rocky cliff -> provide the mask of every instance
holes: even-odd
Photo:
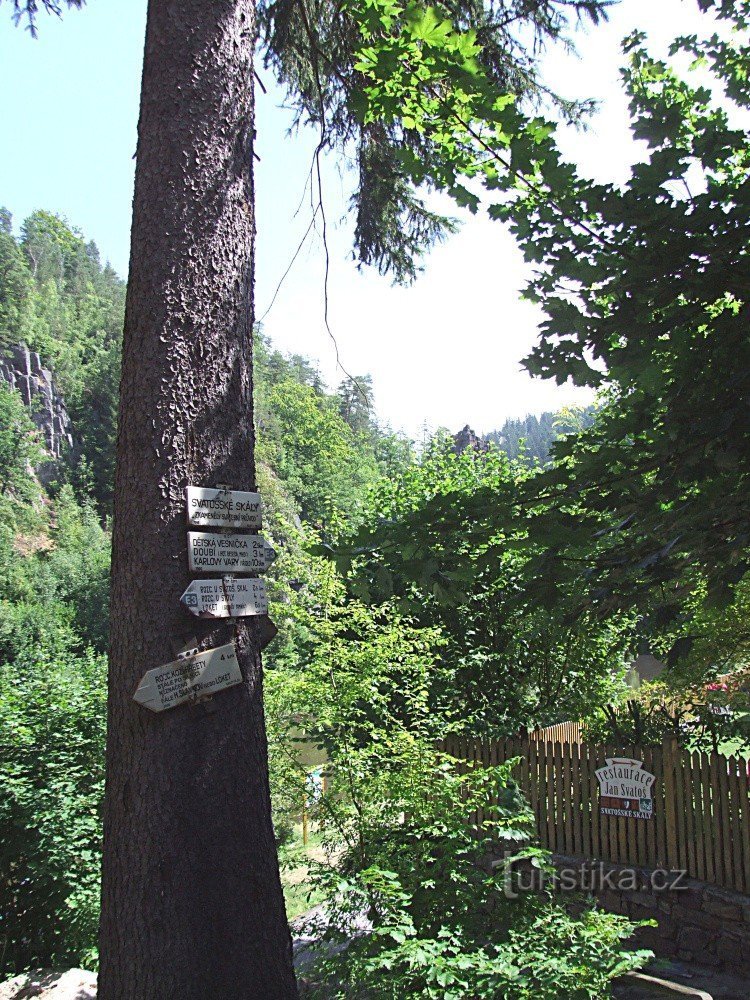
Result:
[[[63,400],[55,387],[50,370],[43,368],[39,354],[31,352],[23,345],[16,345],[9,348],[4,356],[0,356],[0,380],[18,391],[29,410],[32,419],[41,432],[46,448],[54,463],[61,459],[64,453],[74,446],[72,425]]]

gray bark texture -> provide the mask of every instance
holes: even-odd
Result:
[[[272,1000],[297,996],[271,820],[259,642],[263,621],[241,618],[238,625],[192,619],[178,601],[189,580],[185,515],[185,486],[224,483],[246,491],[254,486],[251,349],[254,230],[252,165],[254,0],[150,0],[144,62],[117,450],[112,579],[112,605],[99,1000]],[[244,683],[218,693],[209,701],[153,714],[132,699],[144,671],[175,659],[175,649],[195,635],[202,650],[235,638]]]

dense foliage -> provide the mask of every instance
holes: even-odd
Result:
[[[502,736],[522,728],[575,718],[614,696],[633,637],[633,617],[626,614],[603,621],[572,615],[578,599],[574,588],[557,592],[554,607],[538,608],[536,588],[528,585],[530,556],[523,526],[497,525],[487,544],[477,546],[465,522],[450,513],[489,491],[515,491],[534,478],[536,470],[521,462],[511,463],[503,452],[467,449],[457,455],[451,439],[437,438],[401,476],[383,482],[372,492],[367,516],[350,547],[339,546],[339,564],[344,571],[351,565],[350,588],[360,598],[376,604],[393,598],[421,625],[440,629],[446,644],[440,656],[451,669],[440,689],[440,706],[467,733]],[[444,518],[429,535],[424,527],[425,513],[440,508]],[[415,524],[422,525],[422,532],[411,532]]]
[[[429,161],[403,155],[403,167],[413,181],[436,184],[476,212],[483,187],[490,216],[508,221],[534,271],[527,293],[546,310],[540,341],[525,364],[534,375],[600,388],[600,409],[592,426],[555,444],[554,466],[515,489],[502,484],[447,503],[439,497],[389,536],[389,529],[357,541],[373,550],[402,546],[405,533],[426,558],[402,561],[400,570],[432,590],[447,567],[433,557],[433,540],[459,518],[472,538],[470,547],[492,547],[503,528],[522,526],[532,557],[526,565],[540,605],[550,609],[565,592],[578,592],[578,614],[605,615],[639,607],[644,637],[683,625],[675,639],[673,657],[690,647],[689,610],[693,595],[703,589],[709,602],[729,601],[747,566],[745,373],[747,345],[743,270],[747,265],[747,137],[740,113],[747,107],[747,4],[701,0],[699,7],[729,24],[724,34],[676,39],[671,51],[692,56],[701,84],[686,81],[668,64],[648,56],[641,34],[627,40],[624,82],[630,99],[634,133],[647,144],[647,154],[623,186],[593,182],[560,157],[552,121],[525,117],[514,93],[500,94],[482,64],[482,40],[476,31],[463,31],[438,8],[424,9],[372,0],[363,19],[359,67],[362,73],[361,110],[365,122],[405,123],[432,138],[435,154]],[[467,576],[477,567],[450,565]]]
[[[0,502],[0,871],[0,972],[14,972],[33,965],[65,965],[91,961],[96,942],[106,688],[105,646],[107,628],[109,541],[90,504],[79,504],[70,486],[64,486],[53,497],[44,493],[27,465],[10,477],[4,464],[7,487]],[[30,451],[38,448],[35,429],[29,420],[22,433]]]

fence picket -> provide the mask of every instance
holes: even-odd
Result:
[[[722,846],[721,884],[727,887],[731,887],[733,876],[733,870],[731,844],[731,822],[729,804],[728,773],[728,763],[726,758],[712,752],[712,763],[718,774],[720,812],[721,818],[720,830]]]
[[[666,839],[665,848],[666,852],[665,863],[668,868],[679,868],[679,858],[677,824],[676,789],[674,760],[675,752],[675,742],[669,738],[664,741],[662,749],[663,755],[663,765],[666,829]]]
[[[561,786],[564,824],[563,829],[563,848],[566,855],[573,855],[573,836],[572,781],[570,747],[570,743],[561,743],[561,750],[562,761]]]
[[[700,755],[697,751],[690,755],[690,779],[693,801],[694,829],[693,833],[695,848],[695,866],[696,876],[702,880],[705,880],[706,867],[705,862],[705,822],[702,799],[703,795]]]
[[[682,794],[681,798],[682,810],[682,828],[685,832],[685,849],[683,853],[683,860],[686,870],[693,872],[698,870],[695,849],[695,807],[694,803],[692,755],[688,753],[680,754],[682,761]]]
[[[592,853],[592,832],[590,786],[590,776],[588,747],[584,744],[578,744],[577,749],[579,757],[578,764],[580,771],[579,793],[580,805],[580,825],[581,843],[580,852],[583,857],[590,857]]]
[[[573,796],[572,804],[573,816],[573,836],[572,853],[580,857],[583,853],[583,811],[581,807],[581,783],[583,779],[583,770],[580,751],[581,751],[581,743],[569,743],[570,753],[570,766]]]
[[[750,776],[749,771],[750,763],[742,757],[740,772],[738,776],[740,816],[740,841],[742,845],[743,861],[743,874],[746,891],[750,892]]]
[[[739,801],[740,789],[738,774],[741,759],[730,755],[728,763],[728,782],[730,798],[731,831],[732,837],[733,876],[732,885],[741,891],[745,890],[742,856],[741,826]]]
[[[554,745],[554,758],[553,785],[556,804],[556,822],[553,828],[554,841],[555,845],[554,849],[555,853],[564,853],[564,805],[562,781],[563,770],[562,765],[562,746],[558,740]]]
[[[712,810],[713,796],[711,782],[710,761],[708,755],[704,752],[700,752],[700,775],[702,818],[702,837],[705,860],[704,875],[706,881],[711,882],[715,881],[714,838],[714,819]]]
[[[555,798],[554,775],[554,744],[550,743],[541,744],[545,749],[545,786],[547,805],[546,840],[544,846],[551,851],[555,851]]]
[[[639,848],[641,858],[640,863],[646,867],[657,867],[657,837],[656,833],[658,821],[657,810],[657,795],[661,793],[661,788],[656,786],[660,783],[658,777],[652,789],[653,801],[653,812],[652,819],[641,824],[641,844]],[[646,770],[655,775],[659,775],[655,769],[653,748],[646,746],[643,750],[643,763]]]
[[[722,848],[721,826],[723,822],[721,812],[721,794],[719,776],[715,753],[710,753],[709,758],[709,767],[711,790],[713,827],[714,832],[713,843],[713,857],[714,881],[718,884],[723,884],[724,878]]]
[[[540,809],[539,781],[537,748],[538,745],[536,741],[529,741],[528,749],[529,771],[529,788],[528,792],[530,805],[535,818],[537,830],[539,830],[541,826],[542,813]]]

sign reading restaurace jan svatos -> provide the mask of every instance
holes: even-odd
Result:
[[[256,530],[261,527],[261,499],[258,493],[188,486],[186,490],[187,517],[188,525],[198,527],[214,527]]]
[[[628,758],[606,758],[606,764],[595,772],[599,783],[600,797],[600,811],[602,815],[626,818],[649,819],[653,814],[653,788],[655,776],[642,768],[642,762]]]

